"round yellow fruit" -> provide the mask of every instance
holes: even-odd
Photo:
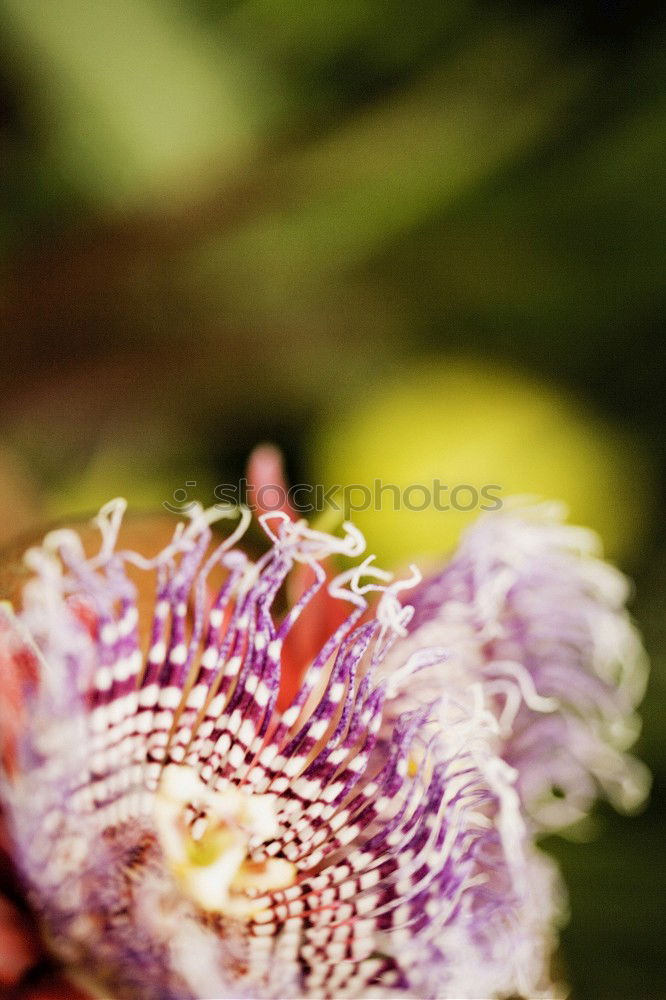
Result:
[[[560,499],[568,504],[571,522],[593,527],[601,535],[607,554],[621,561],[631,559],[639,547],[649,515],[651,491],[650,463],[636,442],[592,413],[583,403],[551,385],[516,371],[469,361],[439,359],[404,369],[368,388],[341,420],[339,415],[316,430],[312,442],[312,465],[318,483],[347,487],[336,498],[366,536],[369,547],[383,562],[395,565],[419,556],[438,556],[452,549],[466,524],[517,495],[534,499]]]

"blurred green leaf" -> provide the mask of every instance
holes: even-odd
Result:
[[[271,309],[348,269],[360,265],[444,207],[449,206],[551,134],[589,79],[589,68],[565,68],[554,62],[547,38],[531,29],[503,30],[494,25],[473,44],[457,54],[451,64],[424,75],[411,89],[355,116],[346,126],[299,150],[286,154],[269,168],[270,185],[284,192],[280,204],[234,234],[223,234],[194,256],[194,271],[211,284],[217,275],[237,286],[240,274],[255,294],[247,297],[250,307]]]
[[[212,42],[191,15],[186,4],[159,0],[63,0],[55,5],[44,0],[6,0],[0,11],[1,23],[10,42],[15,73],[22,79],[33,115],[43,133],[53,169],[66,178],[73,178],[82,192],[104,207],[126,206],[167,195],[186,194],[246,162],[255,142],[259,113],[249,96],[253,83],[248,66],[236,52]]]

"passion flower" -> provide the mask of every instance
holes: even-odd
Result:
[[[557,873],[533,843],[533,823],[525,817],[527,760],[519,751],[536,713],[555,712],[559,691],[542,681],[526,644],[514,643],[516,660],[508,670],[509,653],[485,654],[507,629],[495,562],[471,566],[465,553],[445,578],[419,585],[414,605],[400,598],[421,579],[413,567],[407,580],[394,580],[368,560],[334,574],[334,560],[361,556],[364,539],[349,523],[340,538],[314,530],[285,511],[259,517],[268,541],[254,557],[241,542],[251,519],[248,511],[193,508],[164,549],[151,559],[117,544],[125,504],[117,499],[99,513],[101,546],[90,556],[75,531],[54,531],[25,556],[32,574],[19,607],[0,610],[0,636],[14,682],[2,747],[2,794],[16,864],[51,947],[72,974],[102,996],[146,1000],[217,998],[554,996],[549,967],[562,903]],[[156,589],[147,622],[136,584],[143,573]],[[233,515],[240,521],[224,540],[213,541],[212,522]],[[558,595],[547,575],[532,578],[545,603]],[[587,687],[581,682],[566,693],[585,710]],[[296,692],[284,706],[284,690]]]

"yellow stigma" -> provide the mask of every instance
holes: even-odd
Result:
[[[277,837],[278,829],[273,796],[253,795],[232,784],[218,792],[211,791],[189,766],[168,765],[164,770],[156,797],[154,813],[158,835],[169,867],[187,895],[203,909],[241,919],[251,918],[267,906],[266,894],[294,885],[297,868],[290,862],[281,858],[271,858],[256,862],[247,856],[250,839],[257,844]],[[188,821],[188,806],[202,815],[192,823]]]

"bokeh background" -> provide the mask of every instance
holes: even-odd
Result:
[[[584,829],[546,844],[562,863],[570,890],[572,921],[563,936],[563,961],[576,998],[665,998],[661,913],[666,765],[666,539],[662,520],[666,450],[662,410],[665,382],[660,315],[664,297],[665,27],[659,4],[627,0],[583,0],[579,3],[476,3],[469,0],[337,0],[336,4],[284,0],[0,0],[0,94],[2,347],[0,361],[0,541],[5,543],[40,524],[89,512],[121,492],[138,508],[156,508],[189,482],[188,497],[212,503],[215,483],[238,481],[251,445],[268,438],[283,447],[293,482],[358,482],[499,484],[503,492],[563,497],[577,520],[597,528],[611,556],[637,581],[633,607],[654,662],[639,750],[654,771],[654,792],[645,813],[630,820],[601,809]],[[358,517],[382,561],[398,565],[415,553],[433,560],[454,546],[465,515],[366,511]]]

